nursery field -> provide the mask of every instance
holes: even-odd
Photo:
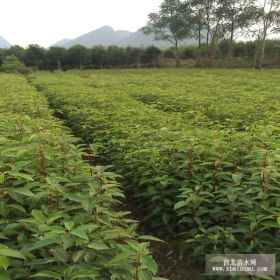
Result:
[[[127,217],[127,213],[119,211],[120,198],[124,196],[120,184],[116,181],[117,175],[108,171],[108,167],[91,164],[91,156],[79,138],[74,138],[64,124],[54,117],[45,97],[30,86],[24,77],[0,73],[0,241],[0,280],[19,279],[59,279],[63,280],[82,279],[116,279],[124,280],[131,279],[164,279],[155,277],[157,266],[149,252],[149,240],[154,238],[147,236],[140,236],[136,234],[137,223]]]
[[[90,144],[95,154],[94,161],[113,166],[110,169],[122,176],[120,180],[128,197],[132,199],[134,207],[139,209],[151,227],[153,234],[165,240],[178,241],[183,255],[196,260],[203,260],[205,253],[275,253],[279,252],[280,206],[280,72],[276,70],[259,71],[247,70],[120,70],[116,71],[91,71],[60,73],[41,73],[32,75],[29,80],[37,89],[45,95],[56,112],[83,141]]]

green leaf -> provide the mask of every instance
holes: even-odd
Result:
[[[0,279],[3,280],[12,280],[8,272],[0,272]]]
[[[87,278],[93,279],[97,279],[95,278],[99,276],[99,273],[94,271],[77,271],[71,274],[71,280],[78,279],[89,279]]]
[[[158,266],[151,256],[143,256],[142,258],[141,256],[141,261],[142,265],[143,265],[150,271],[155,275],[156,274],[158,270]]]
[[[44,223],[45,221],[45,217],[42,211],[38,210],[32,210],[31,215],[39,222]]]
[[[280,225],[280,217],[277,217],[277,224]]]
[[[80,262],[80,260],[84,258],[87,251],[85,250],[79,250],[81,251],[77,251],[74,255],[73,257],[74,263],[76,263]]]
[[[12,209],[18,210],[19,211],[23,213],[27,213],[26,212],[25,208],[20,205],[16,204],[9,204],[9,208]]]
[[[31,175],[23,173],[16,173],[10,172],[9,174],[14,177],[17,178],[21,178],[25,179],[29,181],[34,181]]]
[[[138,252],[142,249],[141,244],[141,243],[135,240],[128,240],[126,241],[128,245],[136,251]]]
[[[185,206],[186,206],[186,202],[185,201],[181,201],[177,203],[176,203],[174,207],[174,210],[177,210]]]
[[[76,237],[74,237],[69,235],[65,235],[63,238],[63,246],[64,250],[67,250],[68,249],[74,244]]]
[[[144,269],[140,269],[138,273],[140,275],[138,276],[139,278],[137,279],[142,280],[153,280],[153,274],[151,272]]]
[[[56,272],[47,270],[46,271],[42,271],[38,273],[34,274],[36,275],[31,276],[32,278],[39,277],[43,277],[56,279],[60,280],[62,279],[60,275]]]
[[[236,185],[240,185],[241,180],[242,178],[242,174],[233,174],[232,177],[233,180]]]
[[[142,236],[137,237],[141,240],[155,241],[158,242],[164,243],[166,242],[156,237],[148,235],[140,235]]]
[[[51,224],[62,217],[63,215],[62,213],[58,212],[57,213],[53,213],[53,214],[49,216],[47,223],[49,225]]]
[[[5,180],[5,174],[0,173],[0,184],[3,184]]]
[[[7,269],[9,265],[9,261],[7,257],[5,256],[0,256],[0,268],[1,266],[4,270],[8,270]],[[0,279],[2,279],[1,277]]]
[[[71,231],[71,235],[72,234],[83,239],[88,240],[88,236],[85,230],[86,229],[79,228],[79,227]]]
[[[271,276],[263,275],[258,275],[256,276],[260,279],[267,280],[273,280],[276,278],[269,277]]]
[[[43,247],[53,244],[60,244],[60,239],[59,237],[55,239],[53,238],[48,238],[41,240],[36,241],[34,244],[34,245],[31,246],[26,250],[31,251],[42,248]]]
[[[15,193],[16,193],[29,197],[34,197],[35,195],[29,190],[25,188],[16,188],[11,191]]]
[[[90,249],[101,250],[105,250],[110,249],[104,242],[97,240],[94,241],[87,245],[87,247],[92,248]]]
[[[68,221],[64,223],[66,229],[70,231],[70,229],[71,231],[74,226],[76,224],[72,221]]]
[[[125,262],[131,255],[131,253],[129,253],[123,252],[125,253],[121,253],[115,256],[110,262],[110,264],[116,264],[120,262],[122,263],[125,259]]]
[[[50,251],[52,254],[56,259],[56,260],[61,262],[65,264],[67,263],[67,255],[66,251],[62,248],[58,247],[59,248],[50,249]]]
[[[7,248],[0,248],[0,256],[5,256],[9,257],[22,259],[26,259],[24,255],[19,251],[18,250],[14,250]]]
[[[5,202],[2,200],[0,202],[0,214],[1,216],[6,218],[8,214],[8,212],[9,212]]]

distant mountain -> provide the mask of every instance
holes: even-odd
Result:
[[[73,40],[71,39],[63,39],[53,44],[52,46],[63,46],[69,42]]]
[[[0,37],[0,48],[9,48],[11,45],[6,39],[1,36]]]
[[[101,45],[108,46],[117,44],[118,41],[123,39],[130,35],[131,33],[132,32],[124,31],[114,31],[112,27],[108,26],[103,26],[103,27],[85,34],[69,42],[67,42],[62,46],[66,47],[70,47],[78,44],[83,45],[86,47],[91,47],[97,45]]]
[[[169,42],[163,41],[155,41],[153,36],[145,36],[141,30],[139,30],[135,33],[131,32],[122,30],[116,31],[110,26],[104,26],[100,28],[85,34],[73,40],[68,40],[70,39],[60,41],[54,44],[68,48],[74,45],[79,45],[77,44],[83,45],[86,47],[92,47],[98,45],[108,46],[113,45],[124,47],[130,46],[135,47],[146,47],[152,45],[156,46],[160,48],[167,48],[173,46]],[[182,43],[185,45],[191,45],[196,44],[196,40],[187,40]]]

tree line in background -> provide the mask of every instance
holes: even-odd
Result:
[[[98,46],[89,49],[79,45],[74,46],[68,49],[60,47],[52,47],[48,49],[44,49],[37,45],[31,45],[25,49],[19,46],[13,46],[8,49],[0,49],[0,65],[2,70],[8,72],[20,71],[24,73],[28,72],[32,69],[36,70],[52,70],[85,69],[95,69],[129,67],[139,68],[142,67],[159,67],[172,66],[171,60],[176,59],[176,49],[173,47],[165,50],[161,50],[155,46],[151,46],[146,48],[137,48],[131,47],[123,48],[115,46],[108,47]],[[226,67],[252,67],[256,62],[256,51],[258,47],[258,41],[238,42],[232,42],[229,40],[221,40],[215,47],[215,57],[213,66]],[[201,67],[207,67],[209,62],[208,57],[209,46],[204,42],[200,47],[196,46],[179,47],[180,58],[189,66],[195,67],[199,63]],[[280,67],[280,40],[266,40],[266,57],[265,66],[274,67]],[[229,52],[231,57],[229,60]]]
[[[45,49],[37,45],[30,45],[25,49],[17,45],[9,48],[10,49],[0,49],[0,67],[7,72],[23,69],[20,71],[29,71],[25,66],[30,67],[36,71],[39,70],[54,70],[83,69],[87,69],[94,68],[99,69],[117,67],[127,67],[129,66],[139,68],[141,64],[157,67],[158,60],[162,53],[162,51],[156,47],[152,46],[145,48],[139,48],[129,47],[125,48],[114,46],[105,47],[101,46],[96,46],[91,48],[87,48],[81,45],[76,45],[68,49],[56,46]]]
[[[254,66],[258,69],[262,68],[264,61],[266,50],[266,44],[267,38],[273,34],[278,34],[280,26],[280,0],[187,0],[183,1],[177,0],[164,0],[158,13],[151,13],[147,24],[143,29],[144,33],[154,35],[156,39],[168,41],[173,44],[176,51],[176,66],[180,67],[180,59],[179,46],[182,41],[189,38],[196,38],[198,41],[197,66],[201,66],[202,51],[204,43],[207,47],[208,66],[212,66],[213,62],[216,57],[217,47],[220,41],[225,39],[229,41],[228,58],[232,58],[234,49],[234,41],[240,39],[249,38],[256,42],[254,58]]]

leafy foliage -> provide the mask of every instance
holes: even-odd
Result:
[[[149,20],[146,26],[142,29],[145,34],[149,35],[153,35],[156,40],[165,40],[171,43],[175,47],[176,51],[176,66],[179,67],[180,65],[180,56],[178,46],[179,42],[191,37],[192,33],[193,25],[193,18],[191,12],[190,6],[187,2],[183,4],[180,0],[164,0],[160,7],[160,11],[157,13],[153,13],[149,14]]]
[[[183,71],[166,70],[154,72],[150,71],[88,72],[79,72],[58,75],[42,74],[33,76],[32,82],[45,93],[52,105],[63,112],[65,118],[74,131],[88,142],[92,141],[96,144],[93,148],[97,149],[103,158],[113,163],[119,174],[123,175],[123,181],[128,193],[132,194],[140,208],[144,211],[152,226],[158,229],[159,234],[171,238],[178,237],[182,242],[181,247],[187,254],[203,257],[205,253],[254,252],[277,252],[279,240],[279,141],[279,99],[276,94],[279,74],[276,70],[259,73],[252,71]]]
[[[6,56],[3,62],[1,69],[2,70],[5,72],[12,73],[17,73],[21,71],[24,67],[24,65],[16,56],[12,55],[10,56]]]
[[[45,98],[28,85],[25,79],[15,75],[0,75],[0,157],[0,267],[1,279],[26,279],[30,277],[36,279],[124,279],[156,279],[157,266],[150,255],[148,238],[139,236],[134,232],[138,225],[126,217],[126,212],[118,211],[119,199],[124,194],[116,180],[117,175],[108,171],[108,167],[89,164],[86,159],[90,156],[85,151],[85,147],[78,143],[79,139],[73,137],[61,122],[54,118]]]

